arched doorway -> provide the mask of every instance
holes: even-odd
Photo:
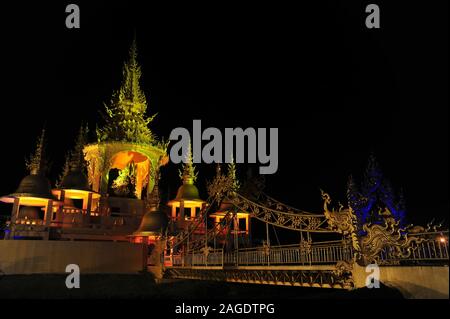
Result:
[[[132,198],[142,199],[144,196],[143,192],[146,191],[148,195],[153,190],[154,180],[154,173],[159,166],[165,165],[168,161],[168,157],[165,149],[151,145],[145,145],[132,143],[118,142],[106,142],[95,144],[87,145],[84,150],[86,160],[88,164],[89,181],[94,191],[104,194],[110,193],[111,188],[115,180],[122,174],[122,181],[117,181],[127,183],[127,170],[134,174],[133,178],[134,195],[128,195]],[[116,170],[116,173],[112,174],[112,170]]]
[[[131,198],[142,198],[144,188],[147,186],[151,169],[151,164],[149,159],[143,154],[132,151],[122,151],[117,153],[111,158],[109,171],[108,174],[108,195]]]

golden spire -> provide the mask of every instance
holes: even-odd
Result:
[[[179,175],[183,182],[183,184],[194,184],[197,178],[197,172],[195,172],[195,168],[193,164],[193,159],[191,142],[189,141],[188,151],[187,152],[183,166],[183,171],[179,170]]]
[[[105,105],[106,111],[105,119],[106,123],[103,128],[97,129],[97,133],[99,141],[104,141],[109,140],[149,144],[154,141],[154,137],[147,125],[155,118],[156,114],[150,117],[146,117],[147,103],[145,95],[140,86],[141,68],[137,60],[137,49],[136,38],[134,38],[129,53],[129,60],[124,64],[123,71],[123,80],[120,89],[114,93],[109,107]]]
[[[38,138],[35,151],[26,162],[26,166],[30,173],[30,175],[44,175],[47,167],[47,162],[45,158],[45,128],[43,128],[40,137]]]
[[[83,177],[86,173],[86,163],[84,157],[83,149],[86,144],[89,130],[87,123],[85,126],[81,125],[78,135],[76,139],[74,148],[66,154],[65,163],[63,167],[62,173],[60,174],[58,182],[56,184],[57,188],[65,186],[64,183],[65,178],[70,174],[74,172],[81,173]]]
[[[147,205],[150,211],[155,211],[159,209],[160,201],[160,193],[159,188],[160,172],[158,168],[155,172],[155,176],[154,177],[155,183],[152,191],[147,199]]]
[[[233,190],[233,191],[237,191],[239,189],[240,185],[238,180],[236,176],[236,167],[233,156],[232,155],[230,163],[228,165],[228,177],[231,181],[232,185],[231,186]]]
[[[140,87],[140,79],[142,74],[140,66],[137,61],[137,46],[136,37],[134,37],[131,47],[129,51],[129,61],[124,65],[123,72],[124,80],[123,78],[122,86],[119,91],[119,100],[123,103],[128,107],[130,112],[140,114],[145,114],[147,107],[147,103],[146,98],[144,93]]]
[[[85,161],[84,156],[83,149],[87,143],[88,132],[89,132],[88,126],[86,123],[86,126],[81,125],[78,136],[76,140],[75,146],[73,150],[70,154],[69,165],[71,171],[83,170],[85,166]]]
[[[56,183],[56,187],[59,188],[62,186],[62,182],[66,176],[70,173],[70,152],[67,152],[65,157],[65,161],[62,172],[61,173]]]

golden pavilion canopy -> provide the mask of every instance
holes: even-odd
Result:
[[[105,105],[106,110],[104,127],[96,128],[98,143],[88,145],[84,148],[85,158],[88,163],[88,175],[90,184],[94,190],[103,194],[107,193],[108,187],[109,171],[117,168],[120,172],[115,184],[120,186],[122,182],[126,183],[126,175],[132,172],[136,198],[140,199],[143,188],[147,186],[147,196],[151,193],[154,183],[155,173],[159,166],[164,165],[168,162],[167,150],[167,144],[158,140],[148,127],[149,123],[153,120],[156,114],[150,117],[146,116],[147,108],[147,101],[145,95],[140,86],[141,68],[137,61],[137,50],[135,38],[129,52],[129,60],[124,64],[122,85],[118,91],[114,92],[109,106]]]

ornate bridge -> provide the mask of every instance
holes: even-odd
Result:
[[[313,214],[290,207],[262,193],[249,195],[237,190],[232,180],[220,174],[209,186],[209,196],[208,203],[194,222],[186,229],[175,236],[167,237],[167,245],[169,253],[164,256],[164,277],[169,278],[177,278],[312,287],[353,289],[364,286],[360,278],[361,271],[365,273],[365,266],[375,263],[382,267],[396,267],[397,271],[408,268],[421,269],[425,266],[432,268],[446,266],[448,288],[448,230],[442,230],[440,225],[412,226],[401,228],[387,208],[378,212],[379,222],[369,223],[359,226],[355,215],[351,207],[345,208],[341,205],[337,210],[329,208],[331,201],[330,196],[322,191],[324,210],[322,214]],[[265,225],[267,238],[260,246],[243,245],[242,235],[233,226],[239,213],[244,213]],[[284,245],[272,245],[269,236],[269,225],[299,233],[300,241],[294,244]],[[225,207],[223,219],[208,230],[207,217],[213,207]],[[204,231],[200,236],[197,231],[202,226]]]

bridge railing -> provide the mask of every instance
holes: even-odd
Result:
[[[298,244],[294,245],[282,245],[280,246],[245,248],[230,252],[225,253],[223,249],[211,250],[207,255],[202,252],[198,252],[182,255],[176,255],[172,256],[172,266],[177,267],[206,266],[249,266],[290,265],[334,264],[343,260],[351,261],[353,253],[351,246],[341,241],[333,241],[331,242],[324,242],[312,244],[308,247],[303,247]]]
[[[183,255],[172,255],[172,265],[175,267],[180,267],[203,266],[223,266],[224,257],[224,253],[223,249],[217,249],[211,251],[207,254],[200,252]]]
[[[226,252],[222,249],[210,250],[208,254],[201,252],[196,252],[185,255],[174,255],[172,259],[174,266],[178,267],[225,266],[248,266],[293,265],[320,265],[335,264],[340,261],[351,261],[355,252],[349,242],[341,241],[328,241],[304,245],[298,244],[292,245],[268,246],[248,248],[243,248],[236,251]],[[449,260],[448,231],[442,232],[427,233],[410,235],[419,239],[412,242],[408,247],[389,246],[381,250],[379,257],[379,262],[383,265],[425,265],[448,264]]]
[[[301,247],[299,244],[295,245],[286,245],[278,246],[241,249],[237,252],[233,252],[225,254],[224,264],[229,265],[233,264],[238,265],[301,265],[324,264],[333,264],[342,260],[351,260],[353,254],[351,246],[343,244],[341,241],[336,241],[332,242],[324,242],[313,244],[307,248]]]
[[[444,262],[448,264],[449,258],[448,231],[444,231],[442,232],[436,232],[422,233],[410,235],[420,239],[416,242],[414,242],[408,247],[399,249],[392,246],[383,249],[380,254],[380,258],[383,263],[390,264],[417,264],[440,263]]]

